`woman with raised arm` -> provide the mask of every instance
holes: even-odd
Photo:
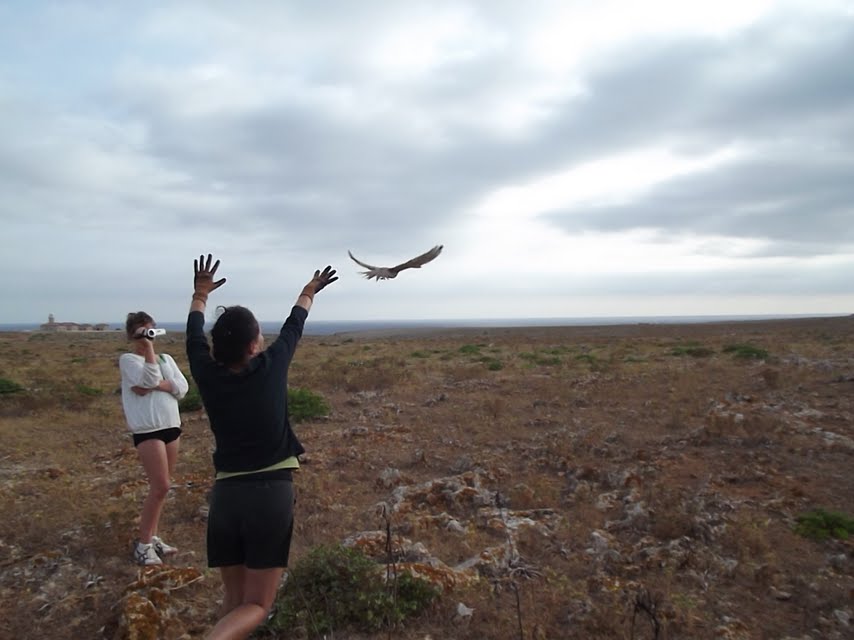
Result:
[[[298,457],[304,450],[288,422],[287,385],[288,369],[316,293],[338,279],[330,266],[316,272],[300,293],[276,340],[265,349],[259,325],[251,311],[241,306],[225,307],[211,330],[212,350],[204,334],[204,313],[209,294],[224,284],[226,279],[214,280],[220,261],[209,255],[195,261],[194,291],[187,323],[187,350],[191,370],[206,409],[216,445],[213,457],[216,479],[212,493],[207,530],[208,567],[219,567],[225,591],[220,618],[207,639],[245,639],[268,615],[287,564],[293,526],[292,472],[299,467]]]
[[[139,457],[148,478],[149,490],[144,501],[140,517],[139,536],[133,547],[133,558],[140,565],[162,564],[162,557],[176,553],[177,549],[165,542],[157,535],[160,515],[169,490],[177,461],[181,431],[181,424],[178,402],[188,392],[188,383],[172,357],[166,354],[156,354],[154,346],[154,320],[149,314],[140,311],[127,314],[126,335],[133,349],[119,358],[123,410]]]

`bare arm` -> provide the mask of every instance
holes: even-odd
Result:
[[[300,306],[307,311],[310,311],[313,303],[314,292],[311,291],[307,285],[299,295],[295,303],[296,306]]]

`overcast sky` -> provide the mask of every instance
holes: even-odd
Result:
[[[0,3],[0,323],[46,321],[121,321],[130,310],[144,309],[162,321],[183,319],[192,294],[193,258],[204,252],[220,257],[227,284],[211,296],[211,304],[245,304],[262,320],[282,319],[315,269],[332,263],[341,279],[316,298],[313,320],[431,319],[668,315],[852,313],[854,301],[854,1],[725,0],[401,2],[395,1],[281,2],[21,2]],[[364,281],[346,253],[382,267],[396,264],[439,244],[445,249],[434,262],[385,282]]]

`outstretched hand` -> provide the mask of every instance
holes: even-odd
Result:
[[[216,281],[213,279],[220,264],[220,260],[217,260],[211,267],[212,255],[208,253],[206,261],[203,254],[198,260],[194,260],[194,297],[198,295],[206,300],[209,293],[223,285],[226,281],[225,277]]]
[[[331,266],[327,266],[322,273],[320,270],[316,270],[312,279],[308,285],[314,287],[314,292],[317,293],[330,284],[338,279],[336,272]]]

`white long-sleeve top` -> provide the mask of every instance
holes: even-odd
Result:
[[[178,404],[178,400],[184,397],[188,390],[188,383],[172,357],[166,354],[159,354],[157,363],[146,363],[144,357],[133,353],[124,353],[119,360],[122,383],[122,402],[128,427],[132,433],[144,433],[181,426]],[[132,387],[137,386],[147,388],[155,388],[163,379],[172,383],[172,392],[153,391],[145,395],[138,395],[132,391]]]

